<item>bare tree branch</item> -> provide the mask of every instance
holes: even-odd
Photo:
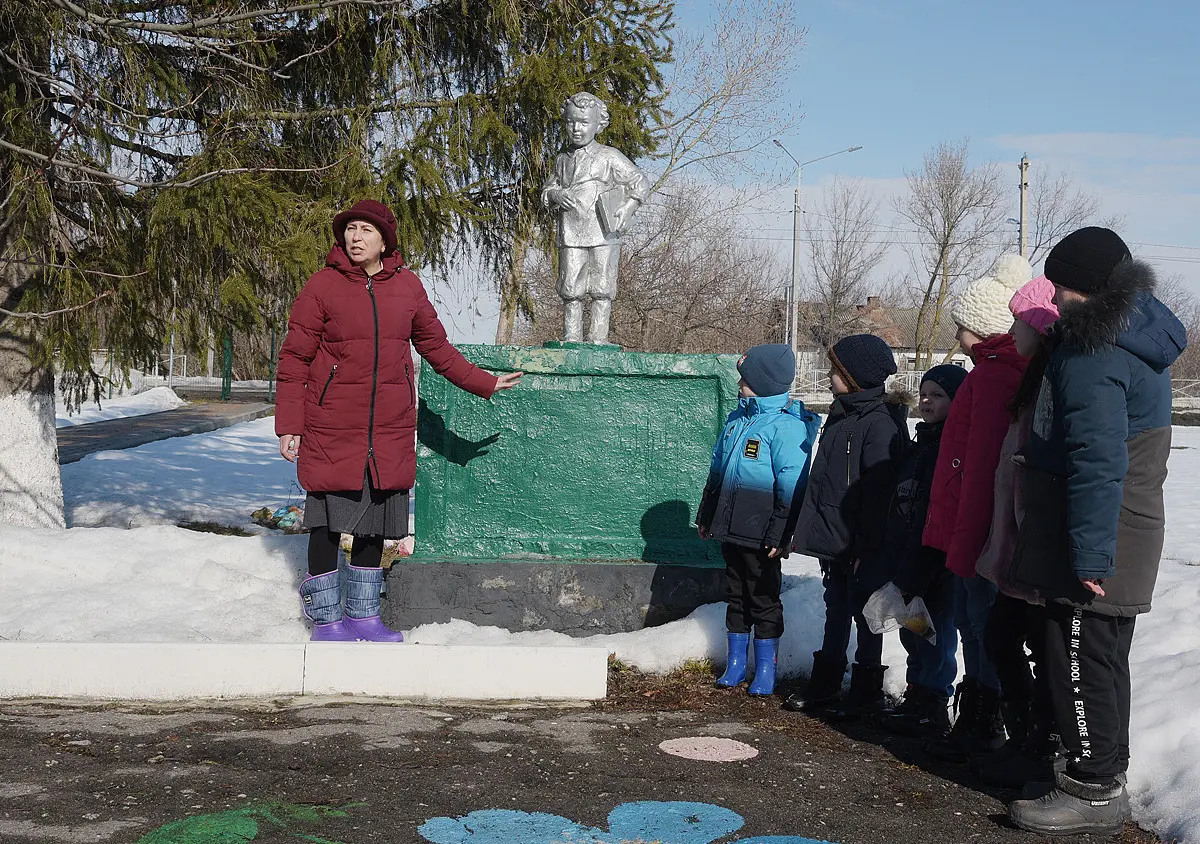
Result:
[[[98,302],[115,295],[117,291],[109,290],[96,296],[87,302],[73,306],[45,312],[14,312],[0,307],[0,314],[10,318],[41,320],[47,320],[54,317],[90,308]]]
[[[0,139],[0,146],[48,166],[59,167],[93,176],[103,181],[139,188],[159,189],[192,187],[223,176],[245,173],[319,173],[333,168],[344,162],[344,158],[330,164],[316,167],[304,168],[249,167],[223,168],[210,171],[188,179],[171,179],[159,181],[147,181],[133,179],[59,158],[53,158]]]

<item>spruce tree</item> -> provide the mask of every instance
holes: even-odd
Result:
[[[73,403],[98,394],[108,373],[93,369],[92,350],[108,349],[118,372],[149,365],[172,327],[185,345],[199,346],[233,328],[249,328],[284,307],[330,247],[332,214],[361,197],[381,198],[396,211],[402,252],[415,267],[444,265],[468,253],[501,273],[536,224],[538,190],[560,141],[560,105],[568,94],[587,89],[607,100],[613,115],[605,140],[635,158],[650,151],[662,101],[660,66],[670,60],[671,0],[439,0],[416,4],[382,0],[286,0],[249,4],[226,0],[30,0],[0,5],[0,419],[9,441],[0,452],[0,524],[63,524],[54,435],[54,375]]]

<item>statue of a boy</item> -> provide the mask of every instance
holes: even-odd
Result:
[[[638,207],[648,198],[651,185],[647,176],[617,149],[596,142],[595,136],[609,125],[610,117],[606,105],[591,93],[577,93],[565,101],[562,111],[567,135],[567,148],[556,157],[553,171],[542,190],[543,204],[559,214],[558,242],[559,251],[558,292],[564,302],[564,341],[583,342],[583,307],[585,295],[592,298],[591,319],[587,340],[592,343],[607,343],[612,302],[616,292],[620,239]]]

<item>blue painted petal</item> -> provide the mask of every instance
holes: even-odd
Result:
[[[835,844],[835,842],[795,836],[769,836],[767,837],[759,837],[748,839],[739,839],[731,844]]]
[[[473,812],[462,818],[441,817],[430,819],[417,830],[420,835],[433,844],[564,844],[602,844],[608,840],[600,831],[554,815],[508,810],[482,810]]]
[[[688,802],[646,802],[622,803],[609,814],[610,836],[614,844],[625,841],[651,841],[663,844],[710,844],[740,829],[744,824],[743,818],[731,810],[711,804]]]

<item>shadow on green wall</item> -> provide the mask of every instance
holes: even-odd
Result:
[[[467,440],[449,429],[443,417],[430,409],[424,399],[420,399],[418,414],[418,441],[425,446],[455,465],[465,467],[472,461],[487,454],[490,447],[499,441],[501,434],[497,433],[478,441]]]

